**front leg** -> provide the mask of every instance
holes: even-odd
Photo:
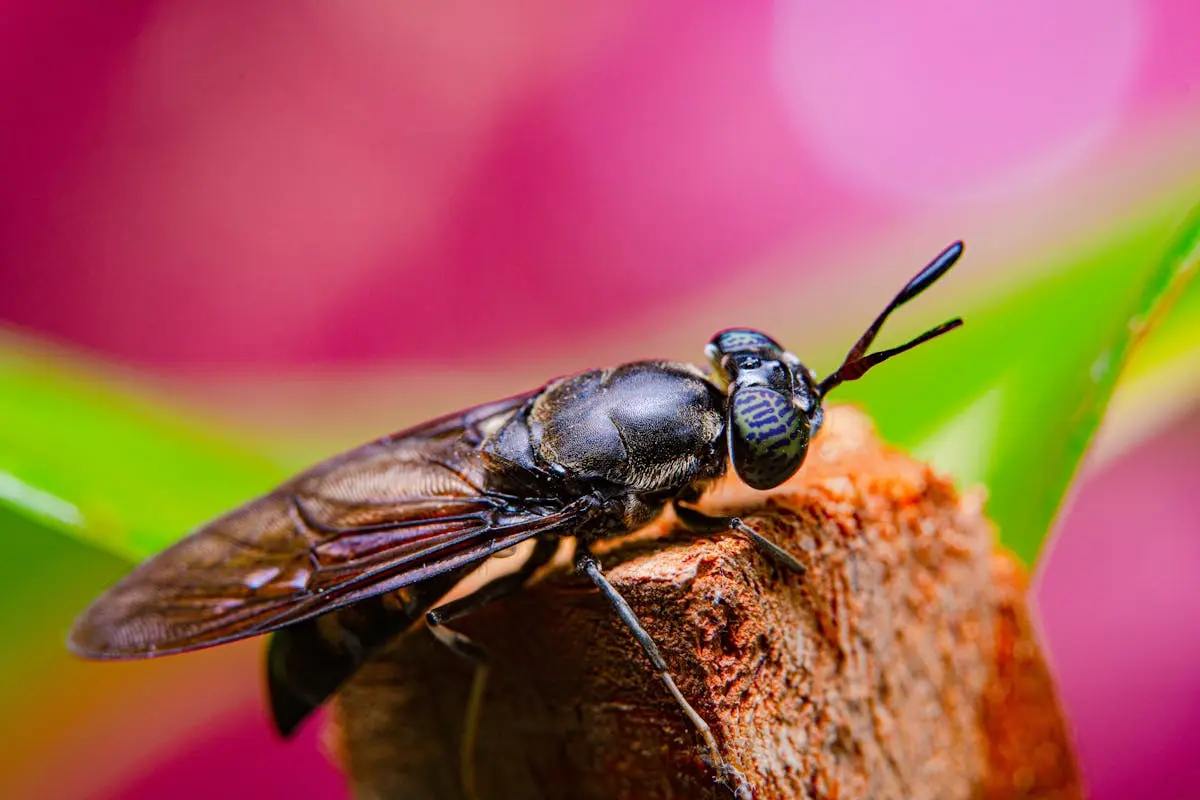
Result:
[[[705,743],[712,764],[723,782],[732,789],[737,800],[750,800],[753,796],[749,784],[740,772],[725,762],[715,737],[710,727],[683,696],[658,648],[627,602],[603,574],[600,566],[586,546],[577,544],[576,570],[587,575],[605,597],[642,648],[656,670],[659,677]]]
[[[794,556],[786,550],[767,539],[736,517],[714,517],[682,504],[677,500],[672,503],[674,511],[681,524],[690,531],[697,533],[715,533],[727,531],[737,531],[747,536],[762,553],[784,568],[803,574],[806,570],[805,566]]]

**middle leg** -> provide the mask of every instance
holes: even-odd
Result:
[[[657,672],[659,677],[704,742],[709,758],[721,781],[731,788],[737,800],[752,800],[752,792],[744,776],[725,761],[711,728],[700,716],[680,691],[656,644],[642,625],[626,600],[606,578],[599,564],[587,548],[580,543],[577,547],[576,570],[587,575],[605,597],[642,648]]]

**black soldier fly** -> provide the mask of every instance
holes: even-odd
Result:
[[[593,582],[640,644],[656,672],[696,730],[719,778],[740,797],[751,796],[746,780],[724,760],[714,735],[677,687],[658,649],[592,554],[591,542],[640,529],[671,506],[685,527],[700,532],[732,531],[748,537],[780,566],[802,572],[799,560],[737,519],[706,516],[694,505],[731,464],[740,480],[760,491],[778,486],[796,473],[822,423],[824,398],[840,383],[856,380],[881,362],[960,326],[954,318],[895,348],[867,353],[889,314],[936,282],[962,256],[963,244],[956,241],[916,275],[874,320],[834,372],[822,380],[773,339],[753,329],[728,329],[715,335],[706,348],[710,371],[683,363],[640,361],[558,379],[528,393],[476,407],[401,431],[319,464],[271,492],[218,518],[140,566],[96,600],[77,620],[68,643],[81,657],[129,659],[180,653],[274,631],[268,649],[268,683],[273,720],[284,736],[331,696],[380,646],[424,616],[435,636],[479,664],[486,654],[445,624],[518,588],[553,557],[563,536],[575,538],[575,568]],[[536,544],[521,568],[451,602],[438,604],[462,578],[489,557],[531,538]]]

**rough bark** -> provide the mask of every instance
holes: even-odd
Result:
[[[711,509],[734,511],[807,564],[806,575],[782,574],[739,536],[686,537],[666,521],[603,554],[605,569],[660,646],[682,690],[717,733],[727,759],[747,776],[758,798],[1072,798],[1082,796],[1069,738],[1024,605],[1025,574],[996,544],[978,493],[960,496],[947,478],[878,442],[865,418],[850,409],[835,409],[798,477],[768,495],[730,488]],[[460,621],[455,627],[487,647],[493,659],[475,760],[481,800],[520,798],[728,798],[699,754],[697,738],[660,683],[636,643],[592,587],[560,563],[526,591]],[[364,670],[338,697],[331,739],[359,797],[461,799],[458,750],[472,670],[422,629],[403,637]]]

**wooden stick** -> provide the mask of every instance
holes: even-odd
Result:
[[[996,548],[979,492],[961,496],[944,476],[880,444],[863,415],[836,407],[797,478],[769,495],[732,487],[707,508],[712,513],[737,515],[806,564],[803,577],[780,570],[741,536],[685,537],[667,521],[598,554],[613,585],[625,596],[660,649],[681,690],[715,733],[728,763],[746,776],[757,798],[1078,798],[1081,791],[1069,737],[1024,607],[1025,572]],[[491,652],[492,664],[479,730],[476,772],[480,800],[534,798],[729,798],[702,757],[701,744],[641,651],[590,582],[559,564],[531,589],[456,622],[455,626]],[[359,797],[460,800],[459,745],[473,671],[420,628],[397,641],[340,693],[329,738]]]

